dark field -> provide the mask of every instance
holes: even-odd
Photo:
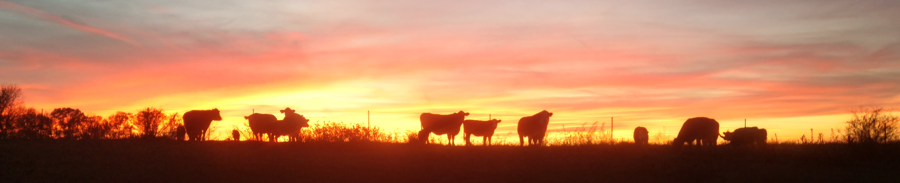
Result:
[[[662,182],[869,182],[900,182],[900,160],[897,146],[893,145],[863,150],[855,150],[843,145],[771,145],[763,149],[739,148],[720,146],[715,149],[689,149],[675,150],[668,146],[636,147],[630,144],[559,147],[453,147],[433,145],[417,146],[405,144],[355,143],[270,143],[248,142],[188,142],[110,140],[106,141],[24,141],[0,142],[0,182],[275,182]]]

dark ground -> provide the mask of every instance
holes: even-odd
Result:
[[[686,149],[676,150],[668,146],[637,147],[629,144],[562,147],[451,147],[434,145],[416,146],[405,144],[356,143],[271,143],[249,142],[184,142],[162,141],[110,140],[100,141],[0,141],[0,182],[698,182],[900,182],[900,148],[894,145],[858,151],[843,145],[773,145],[763,148],[737,148],[720,146],[715,149]]]

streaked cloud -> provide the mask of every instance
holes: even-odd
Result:
[[[372,3],[365,1],[300,2],[290,1],[130,1],[126,4],[85,1],[0,1],[1,13],[17,15],[0,19],[0,82],[19,84],[25,88],[27,104],[48,108],[68,106],[103,113],[153,106],[173,111],[213,108],[222,108],[225,128],[245,122],[242,117],[253,111],[277,114],[279,109],[291,106],[314,120],[365,122],[365,111],[372,111],[373,124],[392,128],[417,129],[419,112],[451,113],[462,109],[473,113],[472,118],[502,118],[501,133],[514,130],[518,118],[545,109],[555,113],[553,130],[616,119],[616,131],[621,135],[641,124],[654,132],[676,133],[681,122],[688,117],[707,116],[719,119],[728,130],[747,119],[758,126],[770,127],[784,139],[798,138],[810,128],[823,129],[839,127],[844,119],[836,117],[860,106],[897,106],[900,102],[900,83],[895,81],[900,75],[900,27],[897,23],[897,3],[842,1],[802,2],[763,1],[738,3],[706,1],[651,2],[635,1],[567,1],[417,2]],[[57,25],[111,38],[119,42],[75,35]],[[120,42],[139,43],[140,47],[124,46]]]

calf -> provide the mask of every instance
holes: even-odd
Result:
[[[496,129],[498,124],[502,120],[496,119],[492,119],[488,121],[476,120],[465,120],[463,123],[464,134],[465,134],[464,138],[467,146],[471,145],[470,138],[471,135],[482,136],[484,145],[486,146],[490,145],[492,137]]]

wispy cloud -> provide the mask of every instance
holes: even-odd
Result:
[[[45,20],[57,23],[75,29],[107,37],[113,39],[128,43],[134,46],[140,46],[140,44],[130,39],[115,33],[105,30],[81,24],[75,23],[58,16],[42,11],[32,8],[4,1],[0,1],[0,8],[6,9],[10,11],[14,11],[22,13],[41,18]]]
[[[178,110],[219,107],[226,113],[224,126],[245,121],[241,117],[252,111],[276,114],[279,108],[292,107],[316,120],[364,122],[366,110],[373,110],[373,120],[383,126],[416,129],[418,112],[448,113],[467,109],[479,120],[491,115],[504,120],[502,129],[511,130],[518,118],[545,109],[555,113],[553,129],[616,117],[618,125],[676,127],[688,117],[709,116],[730,124],[742,118],[773,120],[758,125],[791,130],[778,119],[800,120],[804,117],[840,115],[857,106],[898,106],[900,68],[897,24],[884,24],[894,12],[871,4],[848,10],[831,10],[851,1],[824,2],[829,12],[836,11],[849,16],[823,16],[819,10],[810,10],[805,4],[756,2],[748,6],[729,3],[674,3],[663,6],[641,2],[494,2],[482,4],[447,2],[441,5],[413,2],[400,4],[355,2],[242,2],[197,1],[163,4],[153,1],[131,1],[133,9],[98,8],[73,2],[71,9],[55,9],[51,6],[37,6],[49,12],[75,13],[92,12],[85,20],[99,19],[121,31],[121,35],[79,24],[38,10],[2,1],[0,7],[136,45],[122,33],[141,41],[141,48],[117,46],[117,42],[84,42],[76,38],[49,41],[39,38],[59,35],[51,30],[19,39],[23,44],[0,42],[0,61],[6,60],[0,82],[13,82],[35,87],[26,88],[31,103],[48,107],[66,106],[101,111],[129,110],[149,106]],[[815,128],[832,127],[838,119],[817,123]]]

